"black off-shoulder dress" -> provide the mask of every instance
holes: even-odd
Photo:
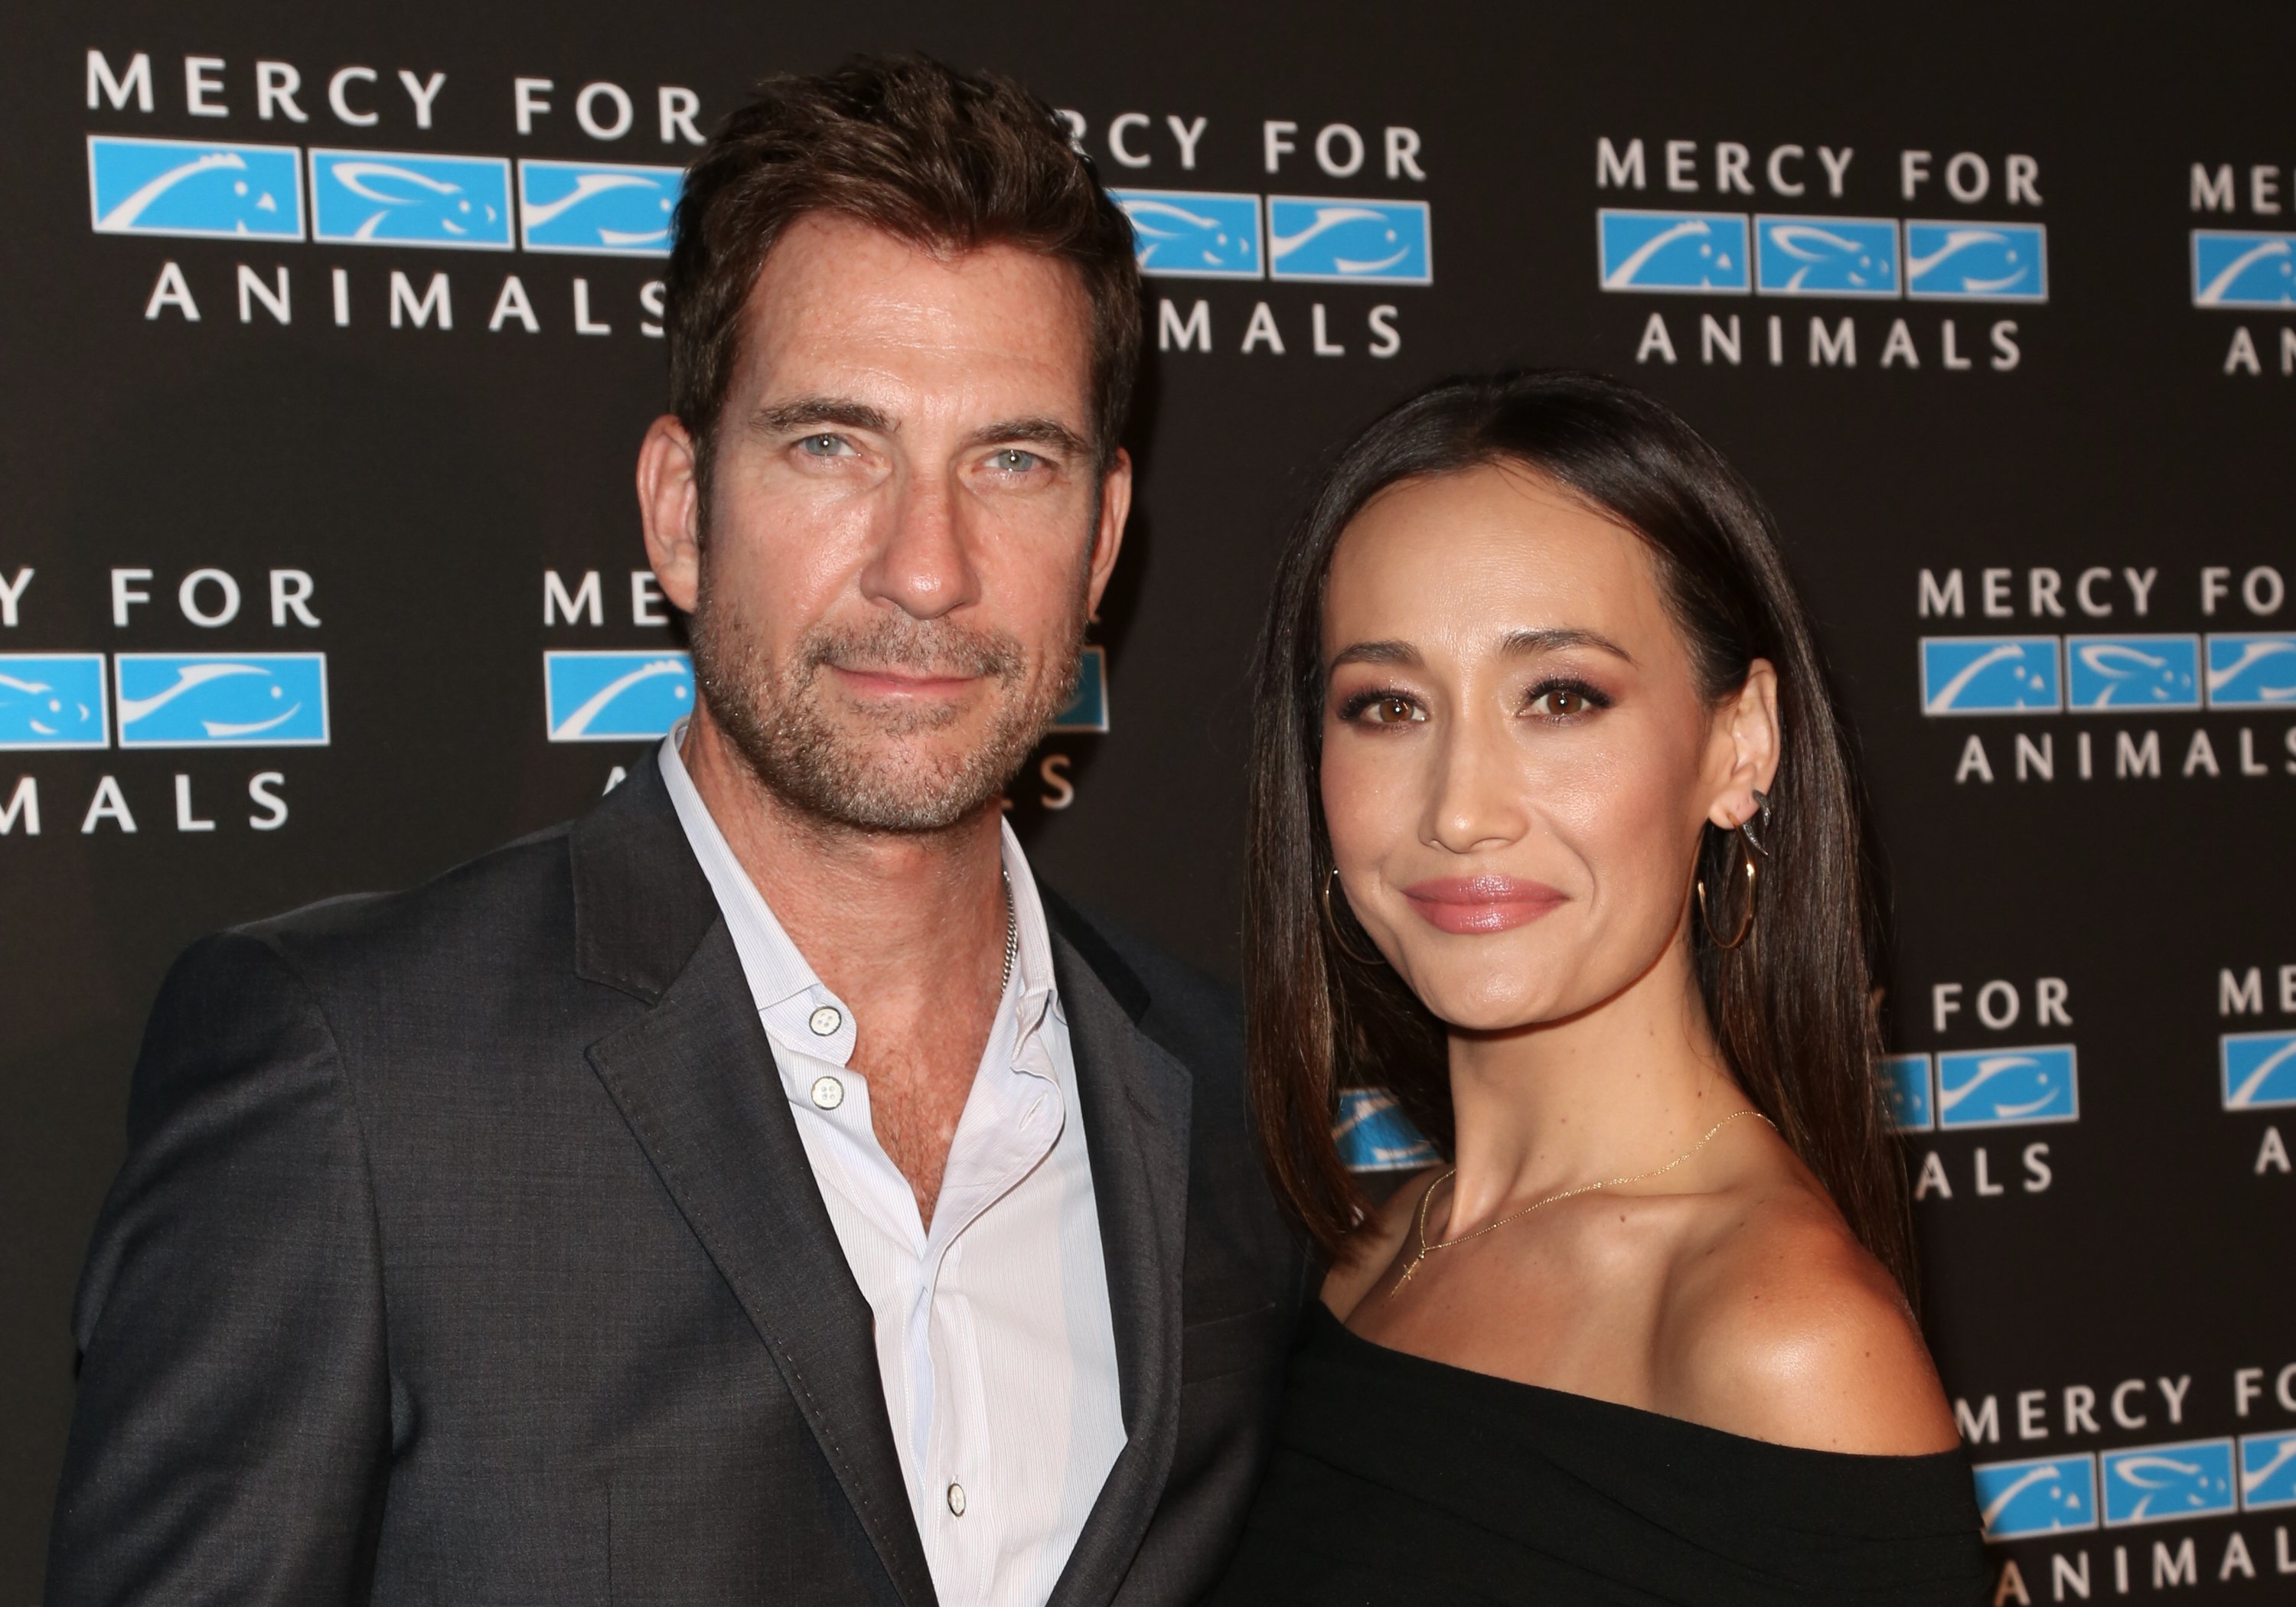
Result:
[[[1797,1603],[1968,1605],[1983,1600],[1988,1579],[1969,1467],[1960,1450],[1920,1456],[1865,1456],[1776,1446],[1637,1409],[1480,1374],[1390,1349],[1357,1337],[1317,1302],[1292,1363],[1276,1447],[1232,1567],[1208,1601],[1226,1607],[1416,1607],[1423,1603],[1682,1603],[1712,1607]]]

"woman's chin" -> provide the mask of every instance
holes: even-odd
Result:
[[[1493,1035],[1533,1029],[1554,1016],[1549,1001],[1528,996],[1513,989],[1464,988],[1426,990],[1420,996],[1433,1014],[1453,1031]]]

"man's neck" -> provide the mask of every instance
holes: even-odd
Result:
[[[1005,920],[1001,890],[1001,811],[992,804],[941,831],[915,832],[865,831],[830,823],[791,805],[768,788],[705,714],[690,725],[680,755],[699,793],[754,886],[824,983],[860,1010],[864,997],[930,989],[981,968],[964,962],[993,952],[990,973],[1000,971]]]
[[[951,1142],[992,1026],[1004,962],[1008,912],[1000,885],[1002,814],[994,802],[944,830],[926,832],[873,832],[842,826],[796,808],[770,790],[702,709],[690,724],[679,754],[698,792],[748,877],[817,977],[852,1012],[857,1033],[851,1069],[869,1079],[873,1122],[882,1145],[908,1179],[928,1225]]]

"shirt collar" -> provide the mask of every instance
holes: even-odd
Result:
[[[855,1035],[849,1010],[822,982],[744,870],[685,769],[679,750],[687,722],[680,719],[662,742],[658,763],[676,815],[727,923],[757,1006],[769,1030],[808,1053],[842,1064],[850,1054]],[[1049,927],[1031,871],[1009,821],[1001,824],[1001,861],[1011,889],[1017,944],[1013,978],[1003,1007],[1013,1011],[1024,1045],[1051,1012],[1058,1012]],[[842,1022],[833,1034],[818,1034],[807,1025],[815,1013],[825,1006],[840,1013]]]

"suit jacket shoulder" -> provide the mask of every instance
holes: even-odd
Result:
[[[1088,914],[1040,881],[1039,890],[1050,923],[1076,947],[1145,1034],[1192,1069],[1204,1063],[1225,1069],[1229,1062],[1240,1069],[1243,1024],[1242,1003],[1237,991],[1099,915]]]

